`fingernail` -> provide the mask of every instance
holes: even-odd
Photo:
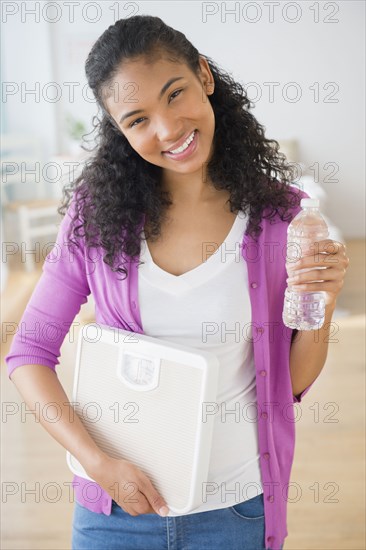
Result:
[[[165,517],[169,512],[169,508],[166,506],[162,506],[159,510],[159,515],[160,515]]]

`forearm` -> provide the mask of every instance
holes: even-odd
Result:
[[[335,304],[326,305],[324,324],[320,329],[309,331],[298,331],[291,345],[290,352],[290,371],[293,395],[297,396],[317,378],[324,366],[327,357],[328,349],[328,343],[331,325],[332,316],[335,308]]]
[[[92,469],[106,456],[92,439],[86,430],[77,414],[69,403],[69,400],[56,374],[49,367],[41,365],[24,365],[16,368],[11,375],[11,380],[30,409],[35,411],[35,416],[50,435],[76,458],[83,466],[87,472]],[[55,421],[48,421],[46,415],[42,414],[45,405],[56,403],[59,420]]]

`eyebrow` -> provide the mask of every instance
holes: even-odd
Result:
[[[182,76],[178,76],[180,77],[174,77],[170,79],[165,83],[160,92],[158,97],[159,101],[163,95],[170,86],[176,81],[185,78]],[[127,113],[123,115],[122,116],[119,121],[120,124],[126,119],[136,114],[143,112],[143,111],[144,110],[140,109],[138,110],[134,110]]]

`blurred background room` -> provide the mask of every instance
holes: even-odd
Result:
[[[365,549],[365,507],[365,213],[365,3],[354,0],[331,2],[304,2],[290,3],[299,6],[297,15],[281,1],[271,15],[267,2],[74,2],[53,2],[46,8],[44,2],[6,2],[2,12],[1,63],[2,92],[1,115],[1,227],[2,403],[9,403],[12,411],[2,423],[2,532],[2,549],[69,549],[73,506],[72,474],[67,467],[65,450],[28,414],[23,421],[20,415],[21,397],[7,376],[5,360],[15,328],[41,275],[43,261],[53,246],[61,219],[57,212],[65,182],[78,175],[89,154],[80,145],[92,145],[93,116],[98,112],[85,80],[84,65],[88,53],[97,37],[117,19],[141,13],[156,15],[185,34],[202,53],[208,55],[245,86],[254,106],[253,114],[265,126],[267,138],[278,140],[282,152],[296,165],[297,177],[293,183],[320,201],[320,208],[329,226],[330,238],[345,243],[351,261],[333,319],[334,324],[326,365],[312,389],[298,407],[297,437],[292,479],[299,491],[288,505],[288,533],[285,550]],[[56,372],[71,400],[76,339],[81,325],[94,320],[94,301],[91,295],[75,319],[75,338],[65,338]]]

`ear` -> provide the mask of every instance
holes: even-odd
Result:
[[[215,84],[213,76],[206,58],[202,55],[200,53],[199,57],[201,69],[202,76],[203,86],[207,94],[207,95],[211,95],[214,91]]]

